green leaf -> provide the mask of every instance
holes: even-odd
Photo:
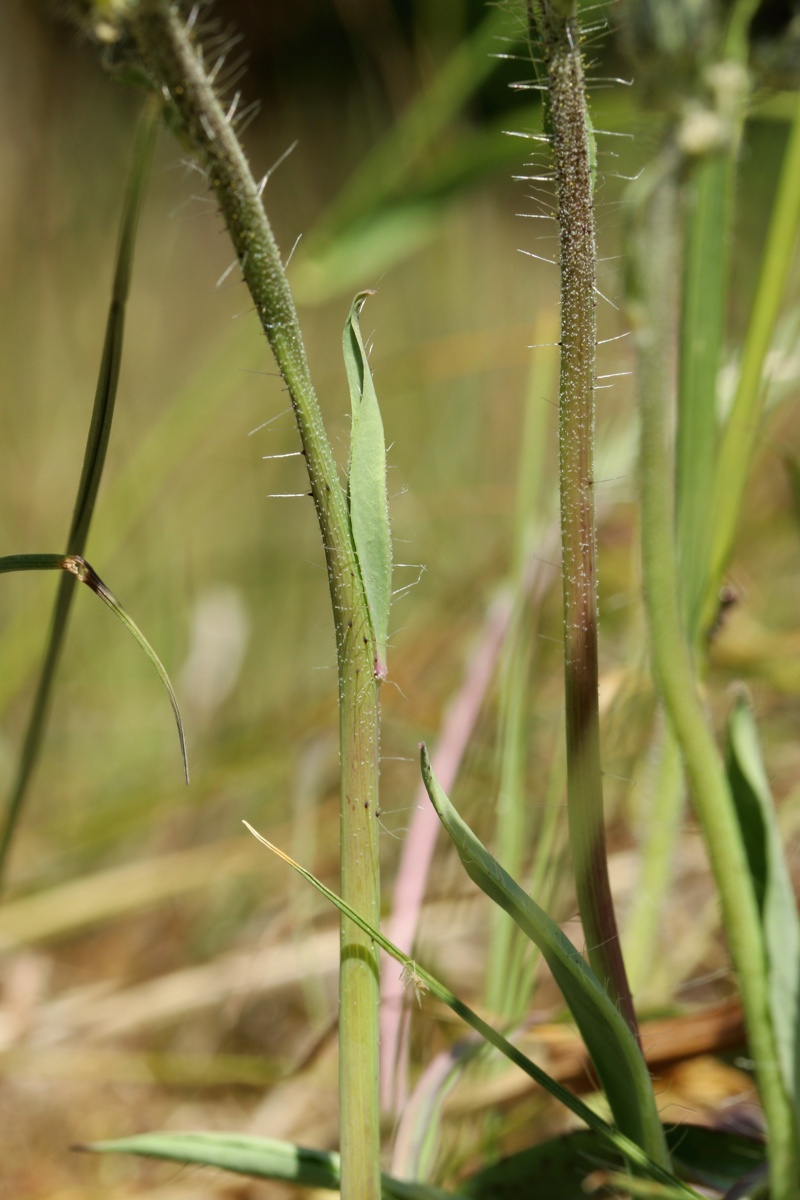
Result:
[[[290,866],[361,929],[369,934],[376,944],[403,966],[403,977],[414,986],[418,999],[428,992],[447,1006],[485,1040],[573,1113],[642,1174],[668,1186],[682,1188],[680,1182],[644,1149],[623,1133],[619,1132],[580,1099],[534,1063],[506,1038],[479,1016],[432,975],[408,956],[309,871],[270,842],[244,821],[243,823],[258,840]],[[697,1200],[697,1193],[685,1186],[682,1194]]]
[[[353,539],[365,592],[373,634],[376,678],[385,679],[392,568],[386,475],[386,455],[383,424],[359,324],[359,315],[367,296],[374,293],[366,291],[355,296],[343,333],[343,351],[351,398],[352,421],[348,483],[348,502]]]
[[[179,737],[186,783],[189,783],[188,760],[184,729],[176,696],[168,675],[156,652],[135,623],[125,611],[111,591],[103,582],[88,562],[79,555],[33,554],[0,557],[0,574],[18,571],[60,569],[74,576],[102,600],[113,612],[142,648],[156,670],[168,695],[175,719]]]
[[[752,883],[761,915],[767,963],[770,1013],[778,1046],[778,1057],[785,1088],[796,1104],[800,1093],[800,1046],[798,1042],[798,1023],[800,1019],[800,923],[791,879],[784,855],[773,802],[760,752],[756,727],[751,708],[744,697],[739,697],[729,720],[727,735],[727,773],[747,853]]]
[[[460,1184],[459,1194],[477,1200],[515,1200],[535,1186],[536,1200],[587,1200],[587,1176],[596,1171],[620,1171],[624,1161],[592,1130],[579,1130],[515,1153],[475,1173]],[[728,1132],[690,1124],[667,1127],[665,1133],[675,1169],[681,1176],[723,1193],[737,1184],[744,1176],[759,1170],[765,1162],[765,1143]],[[632,1181],[628,1178],[625,1185],[630,1188]]]
[[[114,276],[101,361],[80,479],[67,544],[67,555],[80,556],[84,553],[104,466],[114,412],[122,355],[125,316],[138,223],[154,145],[158,105],[148,103],[138,125],[132,165],[123,207]],[[31,778],[40,754],[56,672],[66,636],[74,591],[63,578],[54,605],[49,635],[38,683],[0,836],[0,875],[4,868]]]
[[[151,1133],[76,1147],[81,1150],[100,1153],[133,1154],[170,1161],[215,1167],[237,1173],[264,1179],[278,1180],[304,1187],[338,1191],[340,1184],[340,1156],[336,1153],[309,1149],[281,1140],[239,1134],[188,1132],[184,1133]],[[450,1194],[435,1187],[419,1183],[403,1182],[383,1173],[381,1177],[381,1192],[385,1200],[443,1200]]]
[[[667,1139],[676,1171],[683,1177],[703,1186],[724,1192],[729,1190],[745,1176],[761,1168],[766,1162],[766,1147],[764,1141],[751,1138],[732,1132],[688,1124],[673,1126],[667,1130]]]
[[[669,1160],[648,1071],[639,1047],[627,1023],[587,963],[554,921],[519,886],[500,866],[458,814],[435,779],[425,746],[421,750],[422,774],[431,802],[456,848],[467,874],[494,902],[502,907],[542,952],[581,1033],[619,1128],[653,1158],[666,1166]]]
[[[584,1185],[587,1176],[596,1169],[620,1168],[624,1162],[592,1130],[580,1130],[542,1143],[504,1158],[469,1177],[459,1186],[459,1194],[477,1200],[515,1200],[535,1188],[535,1200],[586,1200],[587,1192]]]
[[[304,1187],[337,1190],[340,1182],[338,1153],[313,1150],[275,1139],[239,1134],[204,1132],[164,1133],[154,1132],[75,1147],[91,1153],[131,1154],[168,1161],[208,1166],[263,1179],[279,1180]],[[592,1130],[579,1130],[513,1154],[472,1175],[459,1186],[457,1195],[482,1200],[513,1200],[535,1184],[537,1200],[586,1200],[585,1178],[595,1170],[620,1170],[625,1160]],[[682,1175],[724,1192],[733,1186],[747,1173],[758,1169],[765,1161],[763,1143],[735,1134],[688,1124],[669,1128],[665,1135]],[[450,1194],[427,1184],[401,1181],[383,1173],[382,1196],[387,1200],[442,1200]]]
[[[705,593],[711,540],[710,514],[717,435],[717,379],[721,363],[727,299],[728,253],[732,207],[732,151],[708,155],[695,167],[690,194],[691,207],[688,215],[681,306],[680,364],[676,445],[676,476],[677,536],[681,569],[682,606],[691,642],[696,640]]]
[[[751,464],[761,426],[765,391],[764,369],[794,257],[800,228],[800,97],[796,97],[794,113],[761,263],[760,274],[748,325],[740,366],[737,390],[721,441],[714,478],[711,570],[706,604],[712,620],[719,584],[731,553]]]

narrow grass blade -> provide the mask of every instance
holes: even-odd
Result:
[[[732,548],[752,457],[759,431],[764,399],[764,363],[771,343],[784,294],[800,229],[800,99],[797,99],[777,193],[743,352],[737,391],[721,443],[714,481],[713,536],[709,593],[706,597],[706,613],[703,624],[711,623],[716,607],[716,592]]]
[[[175,719],[179,737],[185,778],[187,786],[189,782],[188,760],[184,728],[176,696],[168,675],[157,654],[136,624],[125,611],[111,591],[103,582],[88,562],[79,555],[34,554],[0,557],[0,574],[18,571],[60,569],[74,576],[102,600],[113,612],[142,648],[156,670],[168,695]]]
[[[68,554],[83,554],[101,480],[114,412],[122,355],[125,314],[130,285],[133,257],[140,213],[146,187],[155,139],[158,110],[153,104],[148,104],[140,120],[135,143],[133,164],[123,208],[111,300],[97,386],[82,470],[67,546]]]
[[[340,1187],[340,1157],[337,1153],[308,1149],[289,1142],[248,1135],[221,1133],[187,1132],[183,1133],[151,1133],[74,1147],[78,1150],[99,1153],[130,1154],[176,1162],[209,1166],[262,1179],[278,1180],[302,1187],[338,1191]],[[401,1181],[383,1173],[381,1179],[381,1194],[384,1200],[443,1200],[451,1194],[427,1184]]]
[[[779,1062],[785,1086],[797,1109],[800,1085],[800,926],[793,886],[783,851],[768,781],[761,757],[753,712],[745,698],[740,696],[730,717],[727,732],[727,773],[746,848],[752,881],[761,915],[768,966],[769,1004],[777,1045]]]
[[[800,1147],[794,1108],[776,1064],[778,1055],[770,1012],[763,932],[753,889],[748,885],[749,865],[729,786],[699,692],[681,618],[673,514],[674,481],[670,452],[671,289],[665,284],[676,260],[676,226],[680,171],[668,152],[649,167],[630,198],[631,309],[636,333],[640,378],[640,450],[642,571],[650,639],[653,678],[680,749],[718,893],[731,956],[738,979],[748,1038],[769,1136],[770,1180],[774,1200],[796,1200]]]
[[[539,1067],[427,971],[404,953],[312,874],[257,832],[247,821],[242,822],[258,840],[295,870],[341,912],[368,934],[378,946],[402,965],[404,978],[413,985],[418,996],[428,993],[445,1004],[468,1025],[593,1130],[609,1145],[623,1155],[627,1162],[640,1173],[662,1183],[682,1189],[682,1194],[698,1200],[698,1194],[680,1183],[661,1162],[657,1161],[629,1137],[618,1131],[579,1099]]]
[[[67,543],[67,554],[81,556],[84,551],[102,475],[114,411],[121,361],[125,314],[137,228],[155,138],[157,107],[149,103],[139,123],[132,167],[123,210],[112,291],[100,368],[79,486]],[[13,785],[0,834],[0,879],[5,869],[11,844],[32,775],[39,756],[46,725],[53,683],[65,638],[74,592],[65,577],[59,587],[52,616],[49,638]]]
[[[519,886],[502,868],[460,817],[435,779],[424,745],[421,749],[422,775],[432,803],[455,847],[468,875],[492,900],[506,911],[542,952],[581,1033],[620,1129],[653,1157],[666,1165],[669,1161],[648,1071],[637,1042],[629,1026],[587,963],[557,925]]]
[[[24,554],[0,557],[0,573],[11,573],[24,571],[41,570],[63,569],[64,556],[59,554]]]
[[[382,419],[359,324],[359,314],[370,291],[355,296],[343,333],[343,352],[351,399],[352,421],[347,495],[353,539],[367,600],[374,638],[375,674],[379,680],[386,677],[388,624],[391,599],[392,553],[388,508],[385,441]]]
[[[683,609],[690,640],[695,640],[705,593],[711,535],[710,519],[713,476],[717,436],[717,378],[721,362],[727,298],[726,292],[732,183],[731,155],[709,154],[695,170],[685,252],[682,297],[676,469],[677,538],[680,557]]]
[[[167,672],[153,648],[135,623],[122,607],[117,599],[87,562],[81,556],[67,556],[62,563],[64,569],[72,573],[106,604],[143,649],[156,671],[167,693],[174,715],[180,743],[185,779],[187,786],[189,782],[188,760],[184,728],[176,696]]]

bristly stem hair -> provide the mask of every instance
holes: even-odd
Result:
[[[544,61],[548,78],[545,96],[556,183],[560,249],[561,299],[559,442],[565,658],[568,823],[579,909],[592,968],[614,997],[635,1033],[637,1025],[621,952],[607,869],[599,727],[595,500],[594,495],[594,395],[596,368],[596,244],[593,200],[594,144],[587,106],[577,9],[575,0],[528,0],[527,9],[530,43]]]

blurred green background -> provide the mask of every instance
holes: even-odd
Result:
[[[69,1156],[69,1143],[159,1127],[247,1128],[326,1146],[336,1139],[330,1032],[335,1016],[335,920],[239,831],[244,817],[330,881],[337,873],[337,728],[333,634],[318,529],[309,501],[270,496],[306,490],[300,460],[277,457],[299,448],[291,413],[245,292],[204,181],[162,133],[140,229],[115,425],[87,557],[155,645],[178,690],[187,730],[193,784],[185,790],[170,708],[147,661],[89,593],[78,596],[43,753],[13,855],[5,916],[1,914],[0,1098],[7,1172],[0,1197],[269,1195],[269,1188],[199,1173]],[[388,438],[395,552],[397,599],[384,704],[383,845],[388,886],[416,798],[416,742],[435,738],[514,555],[518,480],[538,497],[532,532],[542,545],[555,511],[556,425],[553,349],[528,347],[557,337],[557,271],[529,255],[556,256],[552,223],[516,216],[552,211],[548,185],[517,182],[537,145],[502,133],[541,128],[536,92],[508,90],[510,81],[531,79],[531,63],[488,56],[519,51],[514,20],[466,0],[314,0],[266,5],[241,0],[215,6],[220,25],[242,33],[245,101],[262,100],[244,139],[257,177],[272,169],[264,199],[285,256],[300,237],[289,268],[321,402],[340,463],[346,461],[348,422],[340,333],[354,292],[377,287],[362,317]],[[107,78],[93,49],[39,5],[7,0],[0,11],[0,326],[4,481],[0,504],[3,554],[62,549],[78,479],[105,323],[117,227],[140,96]],[[725,683],[743,674],[754,689],[772,782],[790,836],[797,825],[799,637],[796,627],[798,523],[782,455],[798,453],[796,281],[773,374],[775,398],[732,576],[740,599],[716,645],[708,699],[723,712]],[[625,915],[648,788],[652,712],[639,611],[631,352],[624,338],[604,347],[601,371],[620,376],[598,395],[602,694],[614,875]],[[620,197],[655,145],[658,132],[637,88],[597,86],[594,126],[633,135],[600,143],[600,337],[625,333]],[[10,786],[55,588],[51,577],[4,577],[0,597],[0,792]],[[731,348],[746,313],[785,133],[780,104],[756,114],[747,129],[731,301]],[[444,852],[429,883],[428,962],[465,993],[481,987],[488,916]],[[551,585],[538,600],[526,758],[531,822],[540,819],[550,768],[561,759],[559,587]],[[676,910],[663,972],[665,1002],[691,977],[722,965],[703,857],[690,825],[678,869],[688,916]],[[497,770],[496,713],[488,696],[455,795],[487,834]],[[593,76],[629,75],[611,34],[595,38]],[[420,1062],[454,1033],[427,1017],[415,1039]],[[532,457],[520,461],[526,407],[540,425]],[[570,885],[560,878],[563,916],[571,915]]]

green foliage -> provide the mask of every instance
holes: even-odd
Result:
[[[215,1167],[252,1177],[289,1183],[302,1187],[338,1191],[341,1185],[340,1156],[335,1153],[310,1149],[272,1139],[244,1135],[184,1132],[146,1134],[80,1147],[96,1153],[133,1154],[170,1161]],[[381,1195],[384,1200],[442,1200],[450,1194],[432,1186],[402,1181],[384,1173],[381,1177]]]
[[[140,119],[130,176],[123,205],[112,290],[100,367],[76,500],[67,540],[67,555],[81,558],[85,549],[102,477],[114,414],[121,365],[125,317],[140,212],[148,178],[156,131],[157,109],[149,105]],[[13,784],[0,830],[0,880],[5,867],[33,773],[40,755],[57,667],[63,649],[74,592],[69,580],[63,576],[51,618],[50,634]],[[188,773],[183,730],[171,685],[162,666],[132,622],[129,627],[153,661],[169,694],[178,725],[187,781]]]
[[[378,946],[402,965],[405,978],[415,989],[418,996],[429,994],[445,1004],[487,1043],[496,1049],[581,1120],[611,1147],[619,1152],[633,1169],[657,1182],[676,1188],[686,1196],[697,1197],[692,1189],[682,1186],[661,1161],[665,1144],[660,1127],[656,1136],[648,1127],[646,1136],[655,1143],[655,1155],[607,1122],[579,1098],[539,1067],[502,1034],[485,1021],[432,974],[401,950],[309,871],[245,823],[255,837],[292,868],[351,921],[369,935]],[[598,1003],[596,997],[588,1003],[577,997],[578,989],[569,985],[571,995],[580,1009],[582,1018]],[[565,966],[562,976],[571,974],[571,952],[564,948],[554,951],[554,962],[561,957]],[[647,1127],[648,1116],[647,1112],[637,1119],[641,1126]],[[423,746],[421,750],[423,765],[427,762],[426,752]],[[424,765],[425,774],[431,779],[429,765]]]
[[[78,555],[35,554],[0,557],[0,573],[23,571],[59,569],[72,576],[85,585],[106,604],[143,650],[155,669],[167,693],[176,723],[180,744],[186,783],[189,783],[188,759],[184,729],[176,694],[163,664],[147,639],[110,590],[87,561]]]
[[[727,774],[748,857],[749,878],[761,916],[766,956],[765,973],[769,983],[769,1004],[784,1085],[796,1114],[800,1109],[800,924],[794,890],[784,854],[773,801],[761,756],[752,708],[744,697],[739,697],[729,719],[727,731]]]
[[[455,810],[434,777],[427,752],[422,748],[422,773],[431,802],[457,850],[463,866],[469,876],[493,902],[505,910],[541,951],[582,1035],[619,1128],[655,1160],[666,1166],[669,1162],[654,1099],[651,1081],[637,1042],[627,1023],[589,966],[553,920],[507,874],[480,842]]]
[[[601,1140],[591,1131],[580,1130],[521,1151],[477,1172],[463,1183],[458,1193],[476,1200],[512,1200],[535,1180],[537,1200],[584,1200],[590,1175],[597,1184],[622,1166],[622,1160],[611,1154]],[[724,1192],[735,1185],[748,1173],[764,1164],[763,1143],[737,1134],[686,1124],[665,1129],[665,1135],[676,1169],[682,1178]],[[653,1189],[653,1196],[666,1194]]]
[[[377,926],[378,684],[384,678],[392,570],[383,424],[359,322],[365,291],[352,303],[342,339],[353,414],[346,490],[342,490],[308,373],[292,297],[269,225],[261,222],[261,197],[242,158],[227,107],[212,86],[185,101],[181,72],[167,56],[189,53],[171,16],[163,38],[156,37],[156,1],[122,13],[128,55],[144,12],[139,51],[155,59],[142,74],[171,95],[162,115],[208,169],[234,240],[238,258],[294,406],[327,560],[340,666],[343,852],[363,875],[341,900],[303,868],[296,869],[343,913],[343,979],[359,971],[368,987],[341,994],[342,1041],[355,1062],[343,1095],[342,1156],[366,1166],[366,1182],[339,1172],[339,1157],[265,1139],[226,1134],[151,1134],[92,1145],[91,1149],[212,1165],[261,1177],[342,1190],[346,1196],[443,1197],[436,1187],[378,1176],[377,1118],[367,1135],[360,1102],[346,1113],[343,1101],[374,1089],[378,945],[397,958],[421,1005],[429,992],[590,1128],[478,1170],[461,1188],[467,1196],[497,1198],[531,1189],[569,1200],[598,1169],[607,1185],[641,1195],[691,1195],[676,1176],[723,1190],[763,1180],[764,1156],[759,1146],[684,1128],[664,1135],[643,1057],[618,1004],[626,988],[607,991],[613,971],[593,972],[549,915],[502,868],[451,806],[422,755],[426,787],[468,873],[493,901],[501,921],[510,913],[525,939],[495,939],[490,997],[496,1016],[522,1012],[519,960],[527,938],[541,950],[582,1034],[613,1112],[616,1128],[531,1060],[431,974],[383,936]],[[688,80],[691,103],[700,96],[726,135],[712,146],[689,149],[691,104],[672,103],[666,150],[638,192],[641,214],[655,198],[671,209],[662,226],[649,225],[637,255],[658,262],[656,297],[636,295],[640,335],[658,350],[643,370],[644,549],[658,689],[670,718],[648,862],[661,855],[660,881],[646,880],[636,900],[647,901],[669,880],[663,829],[678,833],[685,762],[715,865],[728,934],[745,996],[752,1052],[761,1070],[776,1045],[786,1098],[764,1086],[775,1196],[791,1194],[797,1079],[798,921],[751,714],[738,704],[729,725],[727,776],[697,694],[697,676],[707,668],[704,638],[722,571],[729,559],[763,410],[766,362],[797,236],[796,137],[793,133],[731,415],[722,413],[717,383],[726,357],[724,316],[740,113],[711,112],[709,76],[700,75],[721,35],[705,3],[627,5],[627,32],[662,84]],[[487,52],[507,27],[507,14],[491,9],[353,175],[299,254],[294,269],[305,299],[353,288],[441,229],[445,200],[506,156],[493,132],[454,123],[493,67]],[[526,694],[535,645],[520,598],[499,690],[503,729],[501,841],[513,851],[513,873],[522,879],[526,863],[526,790],[541,803],[543,770],[526,743],[534,718],[549,702]],[[576,340],[582,385],[567,364],[565,390],[584,395],[584,417],[563,419],[562,440],[580,447],[580,501],[594,497],[596,480],[590,434],[594,424],[594,253],[579,297],[591,319]],[[579,890],[597,865],[604,872],[602,793],[599,755],[587,764],[581,737],[599,732],[595,671],[593,710],[569,710],[570,768],[599,802],[574,855]],[[443,525],[452,499],[434,456],[450,460],[463,415],[442,435],[431,406],[425,414],[425,476],[444,480],[432,506]],[[93,428],[76,516],[85,541],[109,430],[105,416]],[[574,125],[591,206],[601,203],[603,155],[584,105]],[[113,408],[127,280],[125,276],[97,390]],[[160,422],[142,456],[153,480],[168,479],[181,455]],[[543,419],[531,475],[518,489],[522,506],[541,505],[539,466],[547,458]],[[518,521],[513,585],[520,593],[531,530],[542,528],[538,518]],[[123,477],[114,503],[128,530],[148,503],[146,482],[130,504]],[[179,408],[201,446],[216,399],[192,409],[196,392]],[[91,585],[151,651],[103,584],[73,555],[73,572]],[[555,754],[546,803],[558,819],[563,763]],[[680,361],[677,444],[671,445],[671,369]],[[581,550],[593,553],[596,533],[584,507],[575,531]],[[572,0],[540,5],[550,23],[575,15]],[[65,566],[63,556],[32,556],[19,569]],[[592,951],[617,939],[612,925],[587,937]],[[223,347],[210,391],[220,390],[231,357]],[[754,1003],[749,981],[767,962],[772,968]],[[512,55],[521,43],[521,21],[504,47]],[[737,4],[734,18],[742,40],[747,4]],[[526,116],[526,136],[541,120],[538,104]],[[539,879],[546,868],[549,840],[535,863]],[[669,338],[680,311],[680,353]],[[594,618],[594,581],[587,576],[585,591]],[[736,886],[750,898],[742,907],[730,898]],[[638,944],[649,941],[653,924],[639,927]],[[653,403],[660,405],[664,423],[651,425]],[[586,623],[568,618],[567,627],[583,635]],[[152,656],[177,709],[166,672]],[[567,592],[579,576],[566,566]],[[581,40],[574,31],[565,40],[574,50]]]
[[[350,519],[357,560],[367,600],[374,642],[375,675],[382,680],[386,676],[388,626],[392,581],[392,553],[386,481],[386,454],[383,424],[360,328],[359,316],[368,293],[358,294],[353,303],[343,333],[343,351],[350,392],[352,419],[347,491]]]

